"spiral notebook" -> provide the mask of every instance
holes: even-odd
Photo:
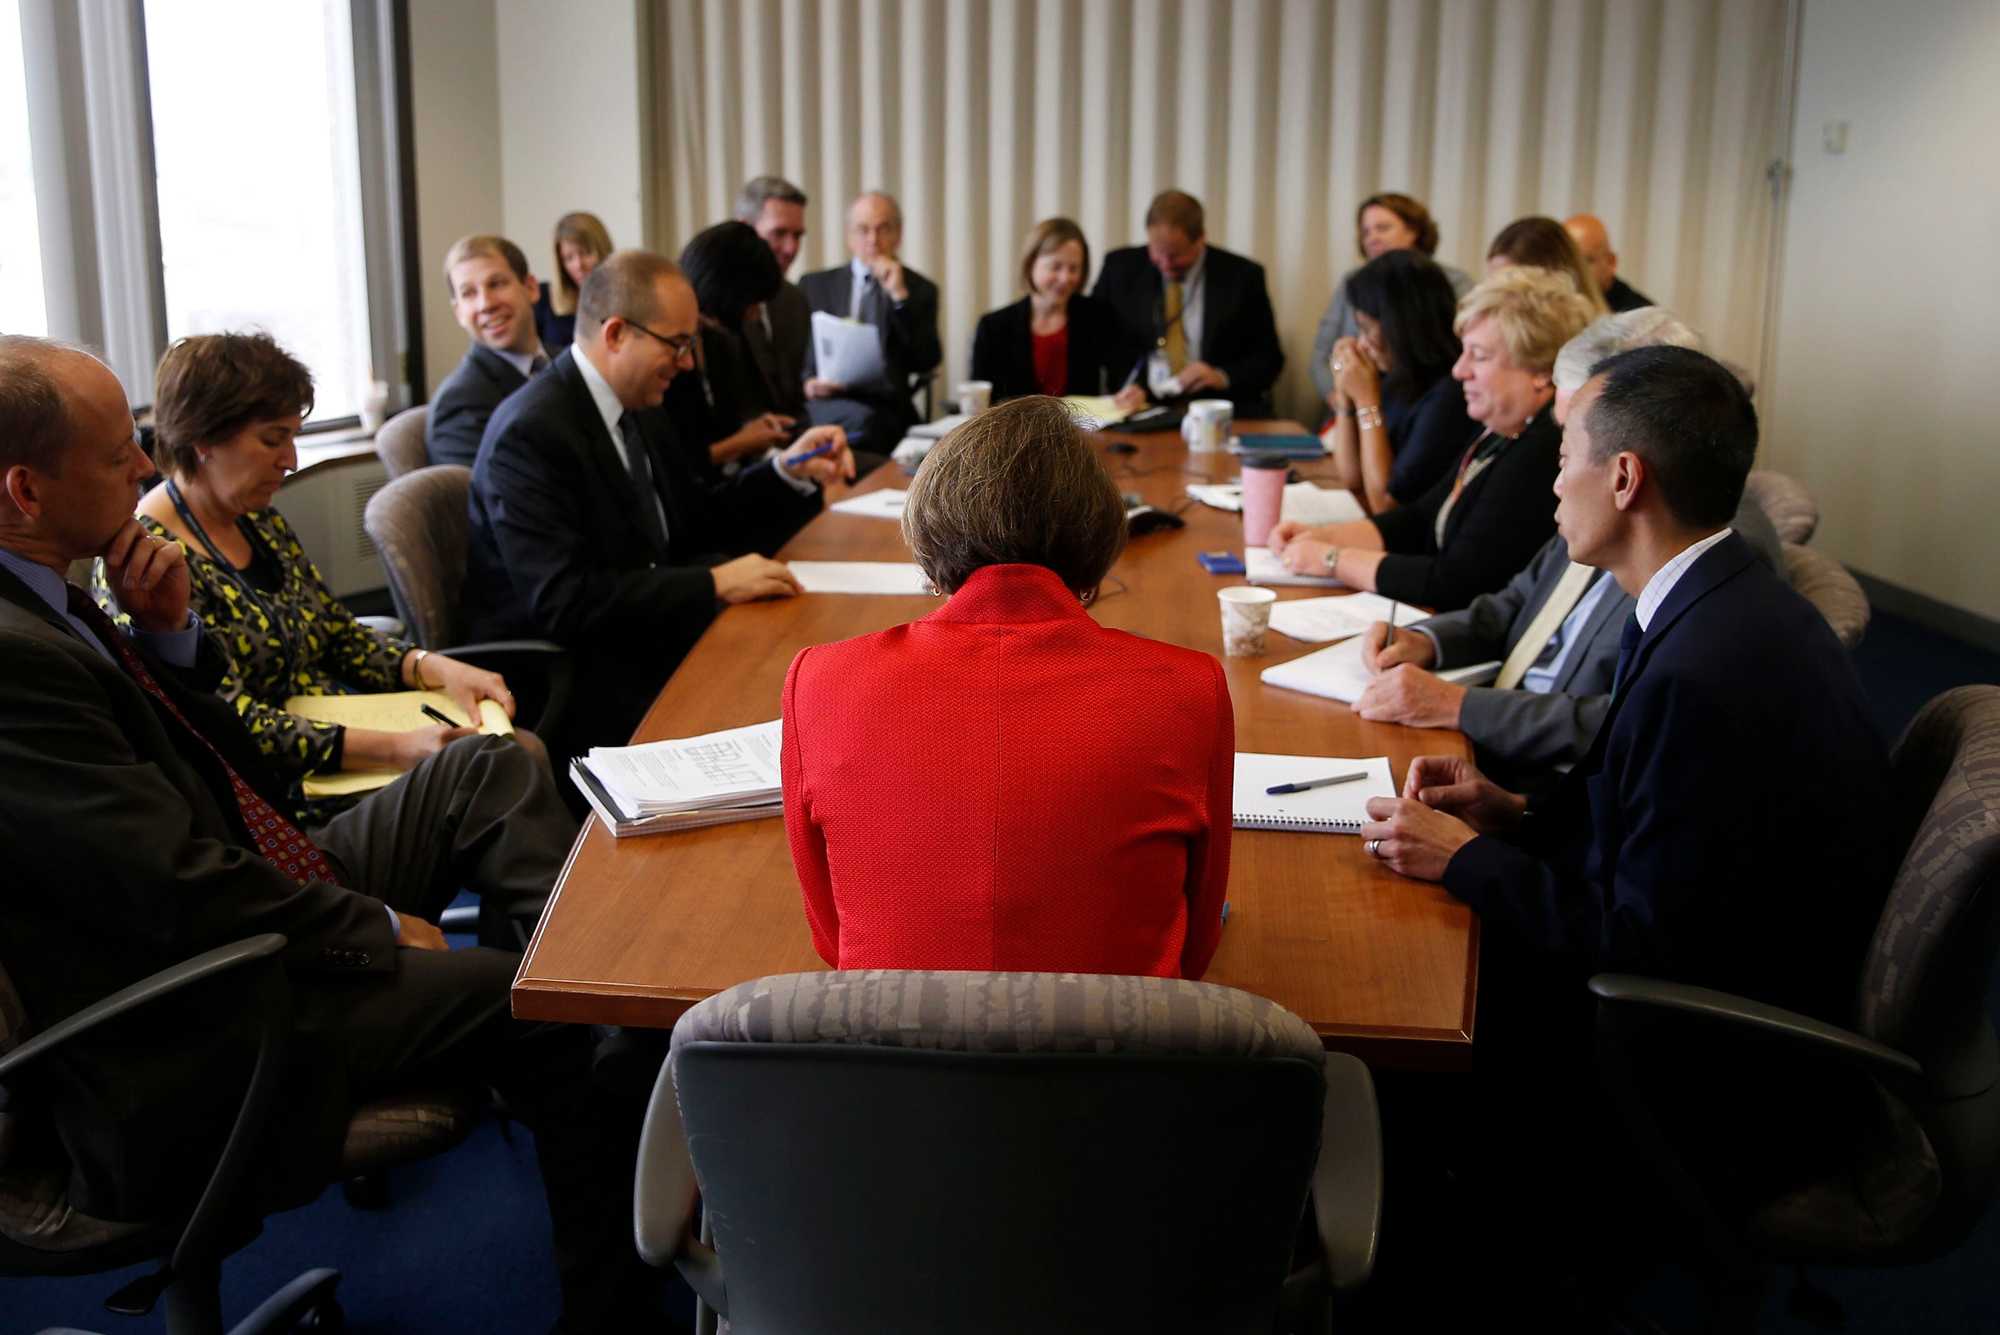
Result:
[[[1397,796],[1387,757],[1355,759],[1239,752],[1235,757],[1233,822],[1234,828],[1356,834],[1367,817],[1365,807],[1369,798]],[[1267,787],[1364,771],[1368,777],[1293,794],[1267,795]]]

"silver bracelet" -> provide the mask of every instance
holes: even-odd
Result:
[[[422,662],[429,656],[431,651],[423,648],[414,649],[414,656],[410,664],[410,674],[413,684],[420,689],[428,689],[429,685],[422,676],[421,669]]]
[[[1354,412],[1359,429],[1365,430],[1382,426],[1384,421],[1381,409],[1377,407],[1357,407]]]

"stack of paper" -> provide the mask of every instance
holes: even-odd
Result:
[[[904,490],[885,488],[835,502],[828,508],[832,511],[869,517],[892,519],[900,519],[907,495]]]
[[[910,428],[908,432],[909,436],[934,440],[941,439],[953,429],[969,420],[969,414],[950,414],[935,421],[916,425]]]
[[[818,377],[851,387],[873,384],[885,376],[881,331],[872,325],[839,317],[826,312],[813,312],[811,322]]]
[[[1362,660],[1363,641],[1356,636],[1329,647],[1265,669],[1259,676],[1267,684],[1353,704],[1374,678]],[[1442,680],[1474,687],[1488,683],[1497,675],[1500,664],[1496,660],[1437,673]]]
[[[399,691],[340,695],[298,695],[285,700],[286,711],[311,721],[376,731],[410,731],[443,726],[422,711],[425,704],[461,724],[469,723],[460,704],[443,691]],[[402,771],[394,769],[371,769],[307,776],[302,783],[303,794],[310,799],[350,796],[380,789],[396,779]],[[482,734],[511,735],[515,728],[502,707],[492,700],[481,700],[477,728]]]
[[[907,596],[936,596],[921,568],[913,563],[885,562],[838,562],[790,561],[788,567],[806,593],[825,594],[829,593]]]
[[[1360,634],[1374,623],[1389,621],[1393,613],[1395,626],[1406,626],[1424,618],[1425,612],[1409,604],[1396,602],[1369,592],[1357,592],[1347,595],[1281,601],[1272,607],[1270,628],[1296,640],[1315,643],[1329,642]]]
[[[782,814],[782,782],[780,768],[781,722],[774,721],[699,736],[623,747],[597,747],[572,762],[571,776],[613,836],[669,832]]]

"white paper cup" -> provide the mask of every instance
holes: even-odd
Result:
[[[1272,606],[1278,596],[1273,589],[1242,585],[1225,587],[1217,592],[1221,611],[1224,652],[1227,657],[1254,657],[1263,654]]]
[[[971,415],[987,410],[991,406],[992,384],[986,381],[968,381],[959,383],[957,390],[960,413]]]

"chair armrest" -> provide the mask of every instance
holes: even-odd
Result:
[[[565,647],[549,641],[533,639],[518,639],[475,643],[441,649],[436,652],[449,657],[463,660],[479,656],[502,655],[563,655],[569,652]]]
[[[252,937],[212,950],[158,972],[80,1010],[0,1057],[0,1078],[7,1075],[54,1048],[116,1018],[228,970],[278,954],[288,942],[284,935],[272,933]]]
[[[1624,1007],[1722,1025],[1742,1033],[1777,1040],[1792,1048],[1808,1050],[1846,1062],[1895,1085],[1923,1079],[1923,1066],[1906,1054],[1842,1028],[1782,1008],[1711,989],[1633,975],[1600,974],[1590,979],[1589,988],[1606,1009]]]
[[[700,1191],[687,1145],[670,1059],[662,1063],[649,1104],[638,1151],[634,1204],[634,1234],[639,1255],[655,1268],[673,1263],[703,1301],[723,1317],[728,1315],[725,1278],[718,1253],[695,1236],[693,1222]]]
[[[1336,1293],[1351,1293],[1364,1285],[1372,1272],[1378,1246],[1383,1194],[1383,1154],[1379,1112],[1371,1075],[1365,1063],[1345,1053],[1328,1053],[1325,1060],[1326,1093],[1322,1117],[1321,1148],[1313,1179],[1312,1206],[1328,1283]]]

